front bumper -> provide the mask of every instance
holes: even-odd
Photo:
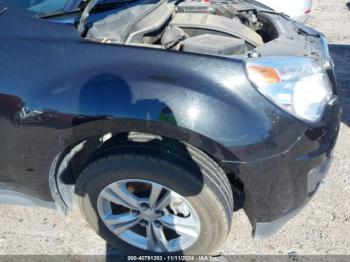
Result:
[[[317,190],[322,182],[332,162],[332,154],[338,135],[340,124],[340,110],[336,96],[329,104],[321,122],[317,126],[311,127],[307,127],[305,132],[298,138],[296,143],[286,151],[271,157],[241,164],[236,169],[238,172],[238,176],[244,186],[244,209],[251,223],[253,230],[253,234],[256,239],[265,238],[277,232],[285,223],[299,212],[308,202]]]
[[[253,230],[253,237],[257,240],[264,239],[278,232],[285,224],[299,213],[307,204],[312,198],[318,190],[322,184],[324,178],[328,171],[333,159],[331,156],[330,158],[326,159],[322,164],[316,167],[309,171],[307,175],[307,186],[308,190],[307,193],[308,195],[305,201],[301,206],[290,211],[280,218],[270,222],[257,222],[255,226],[255,230]]]

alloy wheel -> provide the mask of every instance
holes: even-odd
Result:
[[[115,182],[108,185],[100,192],[97,202],[98,213],[102,221],[111,232],[118,237],[129,244],[138,248],[149,251],[167,253],[179,251],[188,248],[194,244],[200,235],[200,221],[197,213],[190,203],[183,197],[174,191],[157,183],[149,181],[136,179],[128,179]]]

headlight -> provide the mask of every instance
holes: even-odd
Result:
[[[324,112],[326,106],[332,96],[332,90],[330,81],[324,69],[308,58],[296,57],[268,57],[264,58],[255,58],[246,60],[246,66],[249,79],[254,83],[259,91],[277,105],[295,116],[307,122],[316,122],[320,120]]]

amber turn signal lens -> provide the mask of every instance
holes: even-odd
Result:
[[[272,84],[279,83],[281,80],[278,73],[275,69],[270,67],[266,67],[254,65],[248,65],[249,73],[253,75],[261,81],[267,84]]]

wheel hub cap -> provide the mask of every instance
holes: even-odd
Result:
[[[148,209],[146,210],[141,212],[140,217],[141,215],[141,218],[146,220],[151,221],[157,220],[157,216],[154,210]]]

